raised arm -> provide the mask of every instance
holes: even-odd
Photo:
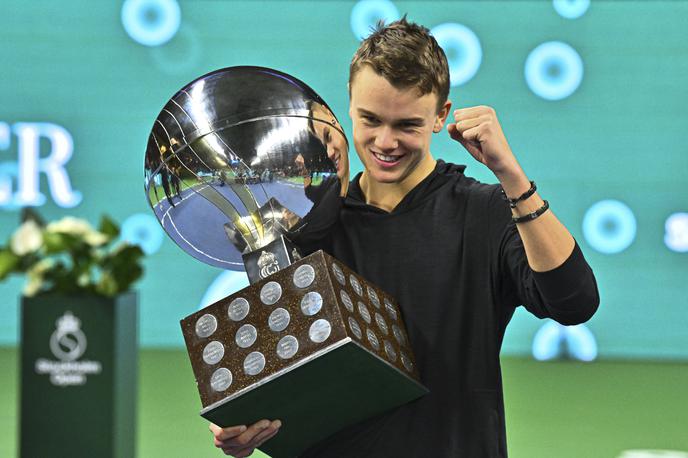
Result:
[[[495,174],[508,198],[515,200],[524,195],[531,187],[530,181],[519,164],[508,143],[497,118],[495,110],[486,105],[454,110],[454,123],[448,124],[448,131],[451,137],[463,145],[474,158],[485,165]],[[523,242],[529,265],[533,271],[540,272],[550,271],[562,265],[572,253],[575,243],[573,237],[550,209],[543,212],[535,218],[517,224],[518,231]],[[545,203],[536,191],[530,196],[518,201],[512,209],[512,215],[517,218],[539,213]]]

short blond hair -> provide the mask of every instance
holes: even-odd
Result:
[[[420,25],[407,21],[406,16],[385,26],[380,20],[370,36],[364,39],[353,57],[350,65],[349,86],[351,87],[355,76],[363,65],[368,65],[379,75],[384,77],[389,83],[398,88],[416,87],[422,95],[434,92],[438,98],[438,113],[448,98],[450,82],[448,65],[446,55],[428,29]]]

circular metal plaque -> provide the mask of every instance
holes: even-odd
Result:
[[[331,324],[327,320],[323,319],[318,319],[310,326],[309,333],[309,337],[313,342],[317,343],[321,343],[325,341],[329,336],[331,332]]]
[[[402,364],[407,371],[411,372],[413,369],[413,365],[410,359],[402,352],[400,352],[400,357]]]
[[[346,282],[345,276],[341,268],[338,264],[334,263],[332,265],[332,269],[336,279],[343,286],[345,286]]]
[[[398,315],[396,310],[392,303],[386,298],[384,298],[384,302],[385,308],[388,314],[392,319],[392,320],[397,321],[398,319]]]
[[[369,328],[366,329],[366,334],[367,338],[371,345],[375,350],[379,350],[380,348],[380,344],[378,339],[374,332]]]
[[[347,310],[352,313],[354,312],[354,307],[352,301],[350,297],[346,291],[342,290],[341,289],[340,294],[341,299]]]
[[[368,286],[367,288],[367,292],[372,304],[373,304],[375,308],[380,309],[381,307],[380,301],[378,296],[374,289],[371,288],[373,287]]]
[[[393,324],[392,327],[392,331],[395,338],[400,345],[405,345],[405,338],[403,333],[399,327],[395,324]]]
[[[318,313],[321,309],[323,302],[322,296],[318,292],[312,291],[305,295],[301,301],[301,309],[304,315],[308,316],[312,316]]]
[[[249,314],[250,308],[248,301],[244,298],[240,297],[235,299],[229,304],[228,309],[228,315],[231,320],[236,322],[242,320]]]
[[[254,326],[249,324],[245,324],[239,328],[236,334],[235,339],[236,344],[241,348],[247,348],[254,344],[257,338],[257,331]]]
[[[278,342],[276,351],[278,356],[283,359],[288,359],[292,357],[297,353],[299,346],[298,341],[295,336],[290,335],[285,336]]]
[[[268,324],[270,329],[275,332],[279,332],[285,330],[289,324],[290,320],[290,314],[286,309],[282,308],[277,308],[268,316]]]
[[[271,281],[264,285],[261,289],[260,294],[260,298],[263,303],[267,305],[272,305],[276,303],[280,298],[282,294],[282,289],[280,285],[276,281]]]
[[[371,316],[365,304],[359,301],[358,304],[358,310],[360,314],[365,321],[366,323],[370,324],[371,322]]]
[[[227,368],[218,368],[212,375],[210,381],[210,385],[213,390],[218,392],[225,391],[231,384],[233,379],[232,374]]]
[[[360,327],[358,323],[353,317],[349,317],[348,320],[349,326],[352,332],[358,339],[362,339],[362,332]]]
[[[259,374],[264,369],[265,365],[265,358],[263,354],[259,352],[255,351],[248,354],[244,361],[243,366],[244,371],[247,375],[251,375],[251,376]]]
[[[363,296],[363,290],[361,285],[358,279],[352,274],[349,278],[351,284],[356,293],[360,296]]]
[[[383,345],[387,356],[390,361],[395,362],[397,359],[397,354],[393,346],[390,342],[385,340]]]
[[[211,365],[217,364],[221,360],[224,355],[224,347],[219,341],[213,341],[206,345],[203,351],[202,357],[205,363]]]
[[[304,264],[297,268],[293,276],[293,282],[296,287],[301,288],[306,288],[312,284],[315,278],[315,272],[313,267],[308,264]]]
[[[197,320],[195,327],[195,331],[198,337],[205,338],[210,336],[216,331],[217,327],[217,320],[214,315],[209,314],[205,314]]]
[[[375,315],[375,320],[378,327],[383,333],[383,334],[388,335],[389,332],[387,324],[383,317],[380,313],[376,312]]]

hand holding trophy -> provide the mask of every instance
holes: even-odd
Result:
[[[252,285],[180,320],[202,404],[201,415],[219,426],[251,424],[263,418],[279,418],[284,423],[279,433],[260,449],[273,456],[295,456],[303,450],[346,426],[423,395],[399,309],[391,297],[318,248],[320,242],[337,220],[349,180],[348,143],[339,123],[327,105],[308,85],[285,73],[262,67],[230,67],[204,75],[185,86],[171,98],[155,120],[145,155],[145,189],[151,208],[168,235],[186,252],[200,261],[225,269],[246,270]]]

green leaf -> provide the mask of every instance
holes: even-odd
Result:
[[[111,240],[119,236],[120,232],[118,225],[110,217],[102,214],[98,231],[104,234]]]
[[[0,281],[4,280],[15,268],[19,264],[20,258],[8,249],[4,250],[0,251]]]

